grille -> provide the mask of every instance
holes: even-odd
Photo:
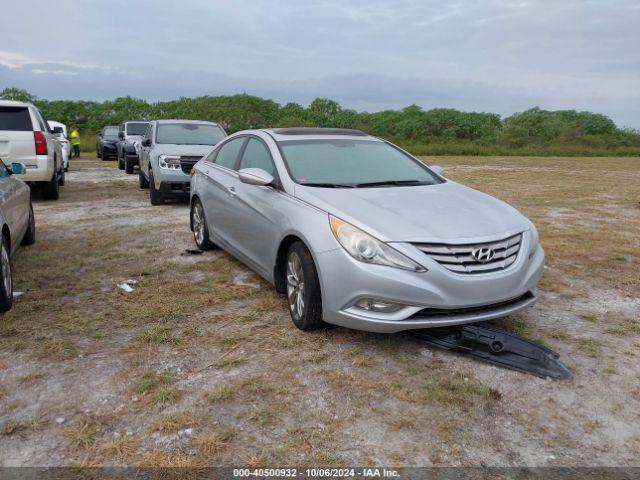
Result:
[[[469,307],[449,309],[437,308],[426,308],[419,311],[409,318],[441,317],[446,316],[453,316],[477,313],[490,312],[493,310],[514,306],[534,298],[534,296],[531,292],[527,292],[521,296],[514,299],[499,303],[474,307]]]
[[[200,156],[181,156],[180,159],[180,163],[182,171],[187,174],[190,174],[191,170],[195,164],[196,163],[203,157]]]
[[[453,272],[463,274],[483,274],[506,269],[516,261],[521,244],[522,234],[518,234],[502,240],[484,243],[451,245],[451,244],[422,243],[413,245],[443,266]],[[493,257],[486,261],[479,261],[472,255],[473,251],[480,248],[487,248],[493,250]]]

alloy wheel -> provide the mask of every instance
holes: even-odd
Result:
[[[2,279],[5,291],[8,297],[12,295],[12,286],[11,267],[9,255],[4,241],[0,248],[1,265],[2,275]]]
[[[205,227],[204,222],[203,207],[198,201],[194,206],[193,213],[193,225],[195,238],[198,245],[202,245],[205,235]]]
[[[305,306],[304,301],[304,276],[301,259],[296,252],[291,252],[288,259],[286,276],[287,282],[287,295],[290,308],[296,318],[301,318],[303,315]]]

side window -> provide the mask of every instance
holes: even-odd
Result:
[[[40,113],[37,109],[34,109],[33,112],[36,118],[40,131],[44,132],[48,132],[48,129],[44,126],[44,121]]]
[[[255,138],[250,138],[244,151],[240,166],[240,168],[258,168],[262,169],[275,177],[276,170],[270,152],[263,142]]]
[[[245,137],[240,137],[232,140],[224,144],[218,151],[215,161],[216,164],[235,170],[236,162],[239,152],[245,140]]]

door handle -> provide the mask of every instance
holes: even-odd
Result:
[[[236,190],[234,186],[230,186],[229,188],[228,186],[228,190],[231,196],[235,196],[236,192]]]

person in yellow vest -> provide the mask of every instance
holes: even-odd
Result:
[[[80,136],[77,127],[72,127],[70,134],[71,146],[72,144],[73,150],[73,158],[79,158],[80,154]]]

